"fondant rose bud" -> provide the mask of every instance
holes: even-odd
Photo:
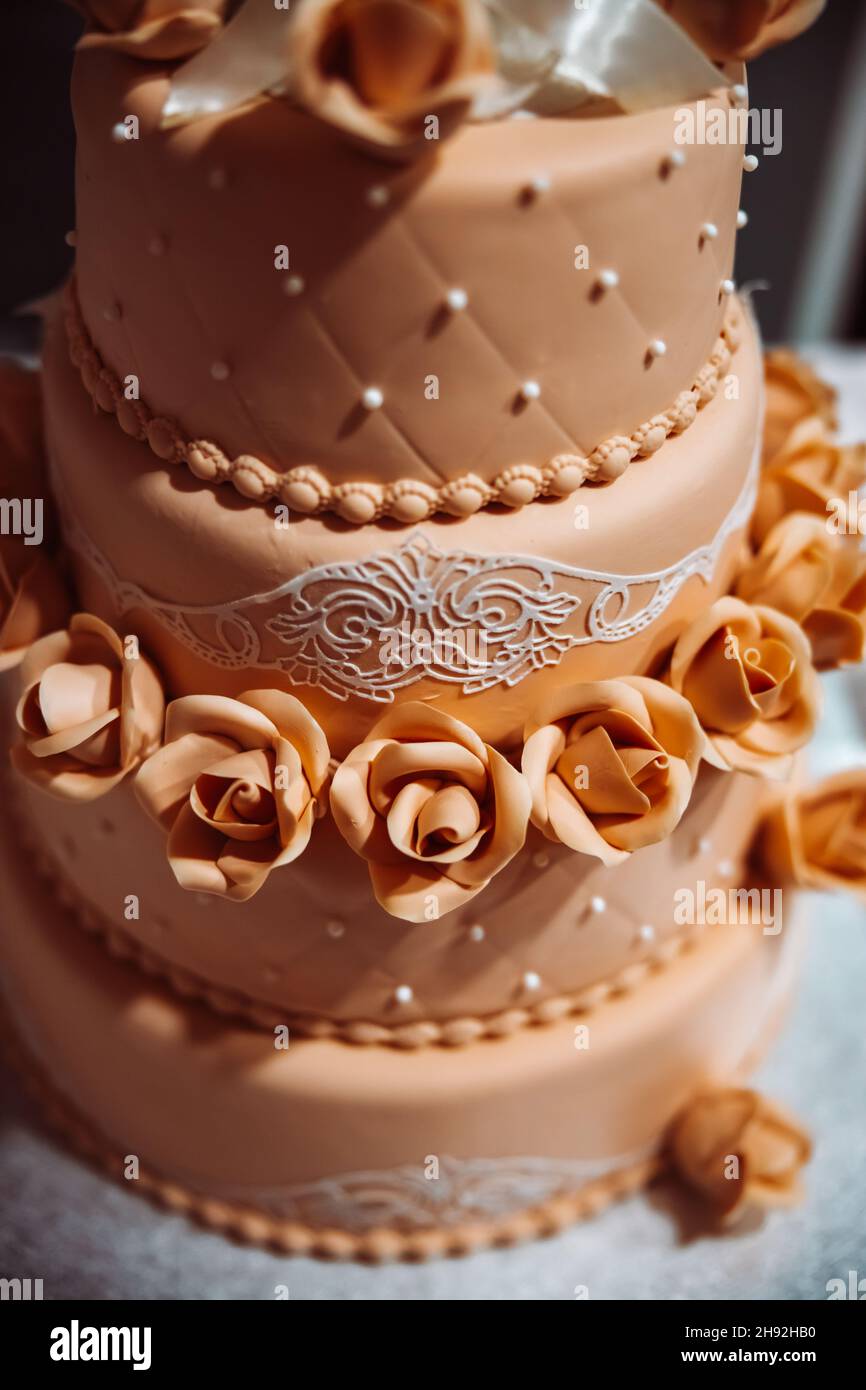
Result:
[[[735,597],[722,597],[682,632],[672,652],[668,681],[690,702],[709,740],[704,759],[719,767],[780,778],[789,774],[793,753],[805,745],[814,731],[820,710],[821,694],[808,640],[797,622],[772,608],[752,606]]]
[[[78,43],[79,48],[104,47],[139,58],[158,61],[172,61],[189,55],[204,47],[219,31],[228,7],[228,0],[69,0],[91,26]]]
[[[21,528],[8,527],[0,537],[0,672],[20,663],[27,649],[35,640],[65,623],[69,613],[69,598],[49,552],[53,526],[43,465],[39,376],[9,363],[0,363],[0,495],[8,504],[7,516],[14,518],[16,504],[20,509]]]
[[[759,545],[773,526],[791,512],[802,511],[818,515],[834,524],[840,532],[857,534],[857,517],[851,515],[851,505],[857,491],[866,481],[866,444],[840,446],[828,436],[824,422],[819,416],[811,415],[795,426],[784,445],[764,467],[760,475],[758,496],[752,519],[752,539]]]
[[[757,840],[757,853],[761,863],[775,880],[818,890],[847,889],[866,902],[866,768],[858,768],[828,777],[813,787],[790,795],[769,816],[762,827]]]
[[[381,150],[406,153],[425,144],[425,120],[434,116],[439,124],[435,139],[445,139],[467,115],[476,97],[494,81],[495,56],[489,23],[481,0],[304,0],[288,32],[289,60],[293,94],[309,111]]]
[[[155,749],[162,733],[164,703],[160,679],[147,657],[139,652],[136,638],[121,638],[110,626],[91,614],[74,614],[67,630],[51,633],[31,646],[21,666],[23,693],[17,707],[17,720],[22,737],[11,753],[14,768],[36,785],[61,798],[86,801],[106,794]]]
[[[315,818],[321,813],[329,766],[329,748],[322,729],[297,699],[277,690],[248,691],[236,699],[222,696],[189,696],[171,702],[166,713],[164,744],[139,770],[134,790],[149,814],[168,832],[167,855],[180,887],[245,902],[260,890],[271,871],[296,859],[308,845]]]
[[[812,24],[823,10],[827,0],[656,0],[714,60],[752,59],[769,48],[795,38]]]
[[[788,349],[778,349],[766,353],[764,359],[766,402],[763,433],[763,457],[767,462],[783,447],[794,427],[811,416],[817,417],[829,434],[837,429],[836,392],[832,387],[821,380],[807,362]]]
[[[828,529],[825,521],[817,516],[794,512],[772,528],[758,553],[736,580],[736,594],[745,600],[777,609],[800,623],[811,645],[813,663],[819,671],[862,660],[866,646],[866,556]]]
[[[609,866],[624,861],[632,851],[663,840],[678,823],[689,802],[705,739],[688,701],[660,681],[640,677],[585,683],[556,693],[526,727],[522,767],[532,794],[532,822],[549,838],[596,857]]]
[[[673,1124],[669,1138],[669,1155],[678,1174],[710,1203],[717,1214],[728,1223],[734,1221],[748,1209],[795,1205],[802,1195],[800,1172],[811,1156],[811,1141],[793,1118],[779,1106],[749,1089],[722,1088],[697,1095]]]
[[[331,788],[331,807],[337,826],[351,848],[367,861],[374,893],[381,906],[392,915],[411,922],[434,920],[469,901],[511,860],[524,843],[529,813],[529,791],[523,778],[498,751],[484,744],[468,726],[420,701],[397,706],[382,719],[336,771]]]

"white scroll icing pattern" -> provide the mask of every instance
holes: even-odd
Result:
[[[502,1218],[580,1190],[584,1186],[651,1159],[657,1146],[649,1145],[637,1152],[608,1160],[555,1159],[524,1157],[489,1159],[457,1159],[445,1156],[439,1159],[435,1179],[431,1181],[422,1165],[406,1165],[388,1170],[341,1175],[271,1193],[255,1191],[256,1206],[281,1219],[296,1220],[317,1228],[334,1228],[358,1232],[383,1227],[417,1230]],[[248,1190],[223,1195],[249,1200]]]
[[[439,549],[420,527],[398,546],[357,561],[318,566],[270,591],[210,605],[172,604],[121,578],[66,507],[64,528],[67,544],[93,568],[107,588],[118,617],[142,609],[156,618],[177,640],[202,659],[220,668],[278,669],[295,686],[319,686],[340,700],[356,695],[382,704],[394,701],[395,692],[424,677],[459,686],[467,696],[500,684],[514,686],[536,669],[558,663],[567,650],[594,642],[613,643],[632,638],[660,618],[688,579],[697,576],[709,583],[727,540],[748,521],[754,504],[758,462],[756,453],[744,490],[712,540],[665,569],[643,574],[605,574],[521,553],[488,555]],[[387,660],[387,637],[406,632],[399,663]],[[418,639],[444,633],[448,642]]]

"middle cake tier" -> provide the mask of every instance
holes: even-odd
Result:
[[[80,926],[102,938],[113,953],[170,982],[179,993],[266,1028],[281,1024],[317,1036],[412,1047],[433,1043],[462,1044],[585,1011],[640,986],[650,972],[663,969],[706,932],[731,930],[711,925],[715,902],[753,880],[748,851],[768,794],[753,778],[702,768],[684,819],[663,842],[637,851],[616,868],[549,842],[531,827],[525,848],[469,904],[436,920],[412,924],[389,915],[372,897],[366,866],[342,841],[330,816],[318,823],[307,850],[298,860],[275,871],[252,900],[241,904],[179,888],[167,863],[164,836],[138,805],[130,780],[95,802],[75,804],[50,798],[24,782],[17,785],[16,812],[35,863]]]
[[[94,410],[69,357],[61,322],[51,325],[45,352],[46,422],[55,485],[77,581],[79,605],[123,631],[135,632],[159,668],[168,697],[279,688],[298,696],[324,728],[333,756],[343,758],[395,701],[424,700],[471,725],[484,740],[507,750],[519,742],[525,721],[550,691],[572,683],[623,675],[652,674],[684,626],[730,587],[752,507],[758,463],[762,401],[762,367],[755,330],[741,305],[733,304],[727,320],[725,372],[688,427],[606,486],[586,486],[568,498],[532,502],[519,510],[489,509],[459,520],[438,517],[410,527],[387,522],[352,527],[330,516],[293,518],[157,460],[145,444],[124,434],[113,415]]]

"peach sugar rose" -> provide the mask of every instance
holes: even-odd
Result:
[[[167,831],[168,862],[180,886],[244,902],[260,890],[271,871],[296,859],[308,845],[315,819],[323,810],[322,799],[329,772],[329,749],[323,730],[295,697],[276,690],[248,691],[235,699],[222,696],[185,696],[170,703],[166,714],[164,744],[141,768],[135,782],[136,794],[148,813]]]
[[[495,749],[487,745],[465,724],[421,702],[408,702],[390,710],[336,771],[331,788],[331,807],[337,827],[353,851],[367,860],[375,897],[390,915],[412,922],[432,921],[474,898],[523,846],[529,814],[529,791],[520,773]]]
[[[817,415],[809,415],[794,426],[784,444],[764,465],[760,474],[758,496],[751,523],[751,535],[755,544],[760,544],[775,524],[793,512],[806,512],[817,515],[825,520],[839,514],[844,525],[849,526],[850,498],[866,482],[866,444],[839,445],[828,435],[824,421]]]
[[[764,461],[768,462],[785,444],[793,429],[808,417],[813,416],[822,424],[826,433],[831,434],[837,429],[836,391],[819,377],[807,362],[788,349],[774,349],[764,354],[765,410],[762,446]]]
[[[769,817],[762,830],[759,844],[761,861],[776,880],[818,890],[844,889],[854,893],[866,904],[866,769],[861,767],[830,776],[814,786],[790,795]]]
[[[732,1223],[749,1208],[766,1208],[792,1205],[801,1198],[800,1170],[811,1157],[811,1141],[794,1119],[783,1109],[750,1089],[722,1088],[698,1094],[674,1123],[669,1138],[669,1152],[676,1170],[687,1183],[709,1201],[726,1223]]]
[[[793,39],[810,26],[823,11],[827,0],[656,0],[714,60],[751,59],[773,46]]]
[[[772,527],[757,555],[747,565],[736,580],[736,592],[743,600],[777,609],[799,622],[811,644],[813,664],[820,670],[862,660],[866,643],[866,558],[857,547],[829,530],[824,519],[805,513],[793,513]]]
[[[490,26],[481,0],[305,0],[288,32],[289,60],[293,91],[300,103],[315,115],[377,146],[398,150],[424,140],[424,118],[434,114],[439,120],[439,138],[444,138],[463,120],[477,95],[493,80],[495,60]]]
[[[31,782],[58,797],[83,801],[95,799],[110,791],[156,747],[162,734],[164,703],[160,679],[149,661],[96,616],[78,613],[71,619],[68,630],[51,633],[32,644],[20,667],[23,692],[15,712],[22,739],[10,751],[14,768]]]
[[[556,693],[526,728],[522,766],[532,794],[532,822],[548,837],[612,866],[624,860],[630,852],[664,839],[678,823],[689,802],[705,739],[688,701],[662,683],[648,678],[631,677],[583,684]]]
[[[820,709],[821,695],[819,681],[812,663],[809,642],[797,622],[772,608],[754,607],[733,596],[719,599],[681,634],[672,652],[668,681],[688,699],[710,741],[704,757],[717,766],[776,778],[788,775],[793,753],[803,747],[814,731]]]

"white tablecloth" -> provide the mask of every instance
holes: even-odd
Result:
[[[807,1172],[807,1201],[794,1212],[779,1212],[720,1238],[701,1229],[698,1210],[670,1185],[652,1189],[549,1241],[421,1266],[367,1267],[282,1258],[254,1249],[240,1248],[155,1209],[64,1153],[40,1132],[10,1077],[3,1080],[0,1137],[0,1276],[42,1277],[46,1297],[109,1299],[269,1299],[276,1285],[287,1285],[294,1300],[570,1300],[577,1285],[587,1285],[591,1299],[822,1299],[828,1279],[866,1273],[866,1035],[862,1026],[866,980],[866,912],[848,899],[810,899],[813,932],[799,997],[791,1019],[755,1083],[794,1109],[817,1138],[815,1158]],[[827,711],[812,759],[815,774],[866,760],[866,672],[838,673],[826,679]],[[815,355],[816,363],[842,390],[842,431],[848,438],[866,438],[866,353],[829,348]]]

